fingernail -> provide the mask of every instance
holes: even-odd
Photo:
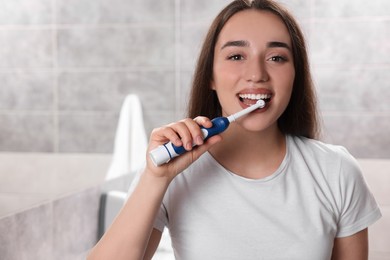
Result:
[[[191,150],[192,148],[192,144],[193,143],[189,142],[188,143],[187,142],[185,146],[187,150]]]
[[[184,144],[182,142],[178,137],[177,139],[172,142],[177,146],[180,146]]]
[[[202,145],[203,144],[203,140],[199,135],[198,137],[197,135],[196,140],[197,145]]]

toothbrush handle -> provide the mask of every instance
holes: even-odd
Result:
[[[159,166],[170,161],[172,159],[188,151],[182,146],[176,146],[169,142],[167,144],[161,145],[150,152],[149,154],[153,162],[157,166]],[[219,117],[214,119],[210,122],[214,123],[212,127],[208,128],[201,127],[203,135],[204,141],[213,136],[223,132],[227,129],[230,123],[227,117]]]

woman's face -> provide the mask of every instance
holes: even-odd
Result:
[[[259,99],[266,99],[265,107],[241,119],[240,124],[249,130],[258,131],[271,127],[277,127],[277,120],[285,110],[290,100],[295,74],[291,42],[287,28],[278,16],[266,11],[246,10],[235,14],[229,19],[221,31],[215,47],[212,88],[216,91],[222,108],[223,115],[227,116],[237,112],[255,103]]]

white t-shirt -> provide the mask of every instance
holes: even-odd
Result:
[[[262,179],[247,179],[230,172],[218,163],[209,153],[205,153],[202,157],[174,179],[168,189],[154,226],[162,232],[165,226],[169,229],[176,259],[182,260],[251,259],[326,260],[330,259],[335,237],[343,237],[351,235],[369,226],[381,217],[379,208],[367,186],[356,161],[343,147],[330,145],[317,141],[300,137],[287,136],[287,153],[279,168],[272,175]]]

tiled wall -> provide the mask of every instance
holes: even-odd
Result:
[[[0,237],[0,255],[1,259],[14,260],[25,260],[32,259],[49,260],[53,259],[64,260],[79,260],[86,259],[86,254],[96,242],[96,235],[98,231],[98,222],[99,202],[100,188],[96,187],[84,191],[62,197],[14,214],[0,218],[0,229],[3,233]]]
[[[190,80],[202,39],[212,18],[229,1],[225,0],[167,0],[163,1],[141,0],[21,0],[4,2],[0,10],[0,151],[111,153],[120,106],[126,94],[131,93],[139,94],[143,104],[147,132],[157,126],[182,117],[187,98]],[[282,0],[297,16],[304,29],[307,38],[324,121],[325,140],[344,145],[357,157],[390,158],[390,139],[388,135],[390,127],[390,93],[388,89],[390,77],[390,2],[386,0],[341,0],[330,3],[324,0]]]

